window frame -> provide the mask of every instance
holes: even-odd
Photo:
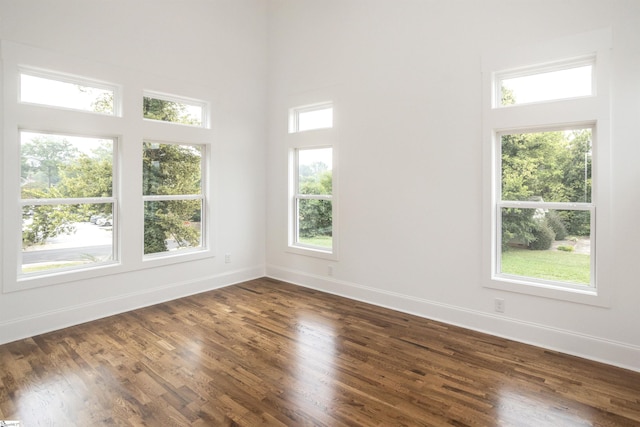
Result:
[[[200,240],[200,245],[196,247],[191,247],[178,251],[167,251],[148,254],[144,254],[144,241],[143,244],[143,261],[147,261],[179,257],[191,254],[205,252],[209,250],[207,211],[208,200],[207,199],[207,181],[206,177],[209,175],[207,158],[208,158],[209,147],[205,144],[178,142],[158,141],[145,138],[142,145],[143,149],[145,143],[169,145],[188,146],[196,146],[200,148],[200,192],[196,194],[168,195],[148,195],[142,194],[143,213],[145,203],[150,202],[173,201],[182,201],[199,200],[201,205],[200,212],[201,217]],[[142,228],[144,235],[144,216]]]
[[[118,249],[119,239],[117,239],[118,231],[118,211],[119,199],[118,195],[119,185],[117,171],[117,165],[119,138],[115,137],[111,137],[90,135],[73,135],[68,133],[36,130],[30,129],[18,129],[18,137],[21,139],[22,132],[31,132],[41,134],[47,134],[65,137],[81,137],[110,140],[112,141],[112,164],[111,171],[112,189],[111,196],[107,197],[41,198],[20,198],[19,206],[21,211],[27,206],[52,206],[86,204],[112,204],[112,256],[110,260],[97,263],[80,265],[80,266],[46,270],[38,273],[25,273],[22,271],[23,267],[23,250],[18,257],[18,269],[17,273],[18,281],[27,279],[32,279],[69,272],[87,270],[117,264],[119,263],[119,251]],[[22,235],[22,228],[20,231]]]
[[[333,147],[329,145],[324,146],[298,147],[293,149],[293,178],[292,205],[293,211],[291,214],[292,219],[291,224],[293,227],[291,234],[292,238],[290,243],[292,247],[324,254],[332,254],[334,250],[333,234],[334,236],[333,216],[334,212],[333,189]],[[301,200],[309,200],[330,201],[332,208],[332,246],[328,249],[321,246],[308,244],[300,241],[299,205]],[[301,150],[317,150],[320,149],[331,149],[332,165],[332,194],[305,194],[300,192],[299,167],[299,155]]]
[[[612,254],[610,195],[611,182],[610,177],[610,67],[611,29],[605,29],[578,34],[558,39],[484,53],[482,60],[483,104],[483,225],[482,286],[486,288],[603,307],[609,306],[611,291],[609,280],[613,263]],[[501,163],[499,146],[501,134],[543,131],[587,126],[592,128],[592,212],[592,231],[591,238],[598,248],[591,251],[592,270],[594,287],[566,286],[560,282],[546,282],[498,275],[498,258],[500,254],[499,206],[501,191],[496,171]],[[576,59],[593,58],[592,78],[593,92],[591,96],[578,97],[504,106],[500,106],[500,83],[496,77],[507,75],[514,70],[527,70],[527,74],[537,67],[544,71],[576,63]],[[521,202],[520,207],[525,206],[528,202]]]
[[[579,292],[590,292],[597,289],[595,272],[597,251],[596,206],[597,195],[591,192],[590,202],[557,202],[533,201],[503,200],[502,195],[502,136],[510,135],[560,131],[579,129],[591,129],[592,141],[592,150],[596,150],[597,144],[595,140],[596,130],[596,123],[577,123],[569,125],[529,129],[526,128],[514,130],[506,129],[495,133],[495,151],[496,155],[494,171],[495,192],[496,196],[495,205],[495,230],[494,234],[496,251],[493,272],[494,279],[534,286],[542,286],[552,288],[567,289]],[[503,208],[586,211],[590,213],[590,285],[583,285],[531,277],[514,275],[502,272],[501,263],[501,256],[497,252],[502,246],[502,217],[501,212]],[[597,160],[592,153],[592,163],[591,170],[592,182],[597,178]]]

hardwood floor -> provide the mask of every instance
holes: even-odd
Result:
[[[640,374],[318,292],[270,279],[261,279],[150,307],[0,346],[0,420],[21,420],[21,426],[214,426],[218,425],[419,426],[453,425],[458,426],[640,426]]]

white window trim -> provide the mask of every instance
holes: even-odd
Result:
[[[488,53],[483,58],[483,191],[483,287],[604,307],[609,306],[612,243],[610,235],[610,191],[609,166],[610,152],[609,61],[611,42],[611,29],[605,29],[547,42]],[[500,134],[523,130],[552,129],[585,124],[593,127],[592,203],[592,225],[598,224],[592,239],[597,240],[597,253],[592,252],[592,271],[595,287],[572,287],[554,282],[532,281],[497,274],[499,243],[496,226],[500,225],[498,211],[501,191],[497,187],[499,183],[495,172],[500,163],[498,146]],[[594,88],[592,96],[515,105],[508,108],[496,108],[500,89],[496,87],[496,77],[510,75],[508,70],[533,70],[532,64],[555,64],[561,66],[575,62],[576,58],[590,58],[595,57],[594,78]]]
[[[215,198],[213,180],[213,151],[211,147],[215,137],[214,130],[191,126],[166,127],[155,121],[141,121],[142,94],[146,85],[165,88],[175,93],[211,93],[210,89],[170,79],[92,61],[14,42],[1,40],[0,51],[3,83],[0,87],[2,98],[3,144],[0,144],[0,185],[4,190],[0,196],[0,222],[2,238],[0,250],[2,292],[6,293],[57,285],[65,286],[80,281],[106,278],[110,276],[170,265],[215,258],[215,228],[212,222],[215,212]],[[119,262],[17,279],[20,266],[22,212],[20,191],[19,132],[24,129],[37,129],[58,134],[113,138],[117,139],[119,152],[114,160],[114,178],[119,184],[119,199],[114,207],[114,218],[118,218],[118,230],[114,232],[114,253]],[[143,237],[140,225],[143,215],[140,191],[142,187],[140,146],[143,140],[159,140],[206,146],[206,177],[203,177],[205,200],[203,211],[209,223],[204,238],[208,243],[206,249],[150,259],[143,259]],[[125,82],[128,95],[122,98],[121,111],[122,117],[104,114],[89,114],[85,111],[20,102],[20,70],[54,70],[61,75],[74,76],[78,74],[96,78],[88,82]]]

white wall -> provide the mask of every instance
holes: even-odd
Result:
[[[4,291],[0,296],[0,343],[9,341],[111,314],[264,275],[265,136],[266,70],[266,5],[259,0],[209,1],[138,1],[118,0],[105,2],[64,0],[52,2],[28,0],[15,1],[0,0],[0,39],[19,45],[30,46],[55,58],[71,58],[69,63],[88,64],[123,80],[126,106],[127,98],[139,103],[141,85],[150,85],[146,89],[175,93],[183,88],[199,93],[178,94],[211,101],[213,129],[205,135],[213,151],[212,192],[214,235],[213,250],[210,257],[153,268],[144,268],[137,256],[127,258],[126,265],[107,276],[13,292]],[[146,130],[131,124],[125,112],[122,128],[124,135],[122,155],[138,155],[140,141],[132,141],[131,134],[147,138]],[[123,171],[123,203],[133,204],[140,172],[135,170]],[[142,236],[142,224],[129,218],[120,218],[124,234]],[[224,264],[224,253],[232,254],[232,263]],[[3,140],[2,144],[8,147],[14,140]],[[4,263],[2,268],[15,268]]]
[[[269,4],[269,122],[267,224],[267,274],[323,290],[613,364],[640,370],[640,309],[640,261],[638,214],[640,207],[640,169],[637,165],[640,154],[636,125],[640,111],[640,2],[633,0],[440,1],[434,0],[272,0]],[[608,308],[487,289],[482,286],[483,223],[482,102],[481,60],[484,52],[541,42],[607,27],[613,34],[611,225],[615,261],[600,281],[612,294]],[[334,100],[338,164],[338,261],[334,262],[287,253],[287,153],[292,142],[287,133],[287,108],[327,100]],[[495,297],[505,298],[506,308],[504,315],[493,312]],[[333,276],[328,276],[327,265],[333,265]]]

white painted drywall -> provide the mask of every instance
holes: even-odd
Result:
[[[445,1],[415,0],[272,0],[269,9],[269,123],[267,223],[267,273],[272,276],[429,317],[640,370],[640,333],[634,325],[640,324],[640,228],[637,215],[640,209],[640,144],[636,133],[640,106],[640,2],[629,0]],[[481,64],[483,53],[545,41],[608,27],[613,33],[611,206],[615,264],[601,280],[611,292],[610,307],[605,308],[482,288],[482,178],[482,87]],[[286,134],[287,109],[298,104],[328,100],[335,101],[338,165],[338,261],[330,262],[287,252],[287,152],[295,142]],[[505,314],[494,313],[494,298],[505,299]],[[329,278],[327,264],[333,264],[333,275]]]

